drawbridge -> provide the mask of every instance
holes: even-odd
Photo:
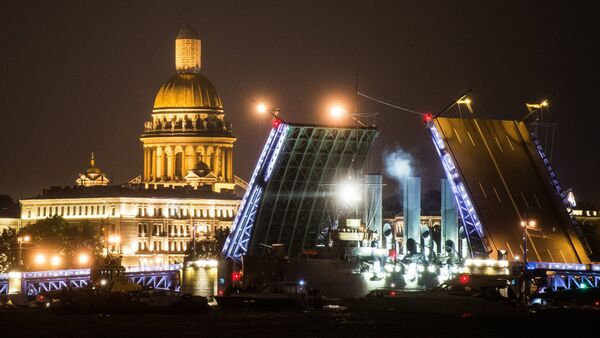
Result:
[[[537,262],[587,264],[589,249],[579,231],[576,223],[569,213],[569,203],[548,160],[534,132],[529,130],[525,124],[519,121],[451,118],[439,117],[428,122],[427,126],[453,191],[463,228],[463,237],[467,239],[472,257],[520,261],[526,251],[528,261]]]
[[[299,256],[305,250],[315,249],[320,232],[326,227],[328,215],[332,207],[331,185],[343,176],[347,176],[350,168],[361,169],[372,143],[379,131],[374,127],[342,127],[338,128],[307,124],[287,123],[275,118],[272,128],[254,171],[228,237],[222,250],[222,255],[235,261],[241,261],[242,256],[259,254],[266,247],[276,244],[283,244],[286,256]]]

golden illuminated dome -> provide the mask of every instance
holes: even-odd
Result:
[[[218,110],[223,110],[222,102],[213,84],[205,77],[198,73],[178,73],[169,79],[160,89],[155,99],[154,109],[164,109],[169,108],[173,109],[182,108],[209,109]]]

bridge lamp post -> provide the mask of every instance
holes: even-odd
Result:
[[[31,241],[31,237],[28,235],[22,235],[24,236],[19,236],[17,239],[19,245],[18,258],[18,265],[20,270],[21,270],[23,266],[22,253],[23,247],[22,249],[23,243],[30,243]]]
[[[527,246],[528,232],[528,228],[533,228],[537,225],[535,220],[529,220],[527,221],[521,221],[521,226],[523,230],[523,274],[522,274],[524,290],[523,299],[528,295],[528,288],[527,267],[527,250],[528,252]]]
[[[46,256],[42,253],[39,253],[34,257],[34,261],[36,265],[41,265],[45,264],[46,260]]]
[[[342,107],[337,105],[335,105],[330,108],[330,112],[331,116],[337,119],[337,118],[341,118],[343,116],[348,116],[353,119],[356,123],[362,125],[360,126],[366,127],[366,124],[359,120],[358,117],[365,114],[354,113],[350,113]]]
[[[280,125],[283,120],[279,117],[280,113],[280,112],[279,108],[269,108],[266,104],[258,102],[251,100],[252,102],[256,103],[256,111],[261,114],[263,114],[267,113],[271,115],[273,119],[272,120],[272,125],[275,129],[276,128]]]
[[[78,262],[80,266],[81,267],[82,267],[88,264],[90,260],[90,259],[89,255],[85,253],[82,253],[78,255]]]
[[[60,256],[56,255],[55,255],[51,257],[50,262],[51,266],[55,268],[59,266],[61,264],[62,260]]]
[[[117,253],[120,253],[120,245],[121,237],[118,235],[110,235],[108,239],[109,244],[111,244],[118,249],[114,250],[111,251],[117,251]]]

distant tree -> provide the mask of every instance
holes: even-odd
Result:
[[[229,234],[229,230],[225,228],[217,228],[211,238],[202,239],[196,241],[196,258],[193,257],[194,248],[194,243],[191,243],[186,252],[186,256],[193,259],[202,258],[217,258],[220,254],[226,240]]]
[[[18,266],[18,249],[17,234],[16,230],[12,228],[8,228],[3,230],[0,234],[0,273],[6,272],[13,268]]]
[[[52,250],[61,255],[68,259],[74,257],[76,253],[83,250],[96,255],[100,253],[102,249],[102,237],[101,226],[96,224],[92,224],[86,221],[76,224],[68,222],[63,218],[59,216],[40,220],[35,223],[26,226],[20,231],[31,236],[31,248],[42,248],[46,250]]]

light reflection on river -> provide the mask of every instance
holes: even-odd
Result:
[[[217,294],[217,280],[218,276],[216,267],[209,268],[192,266],[183,269],[183,285],[186,289],[189,288],[192,294],[195,295],[209,297]]]

